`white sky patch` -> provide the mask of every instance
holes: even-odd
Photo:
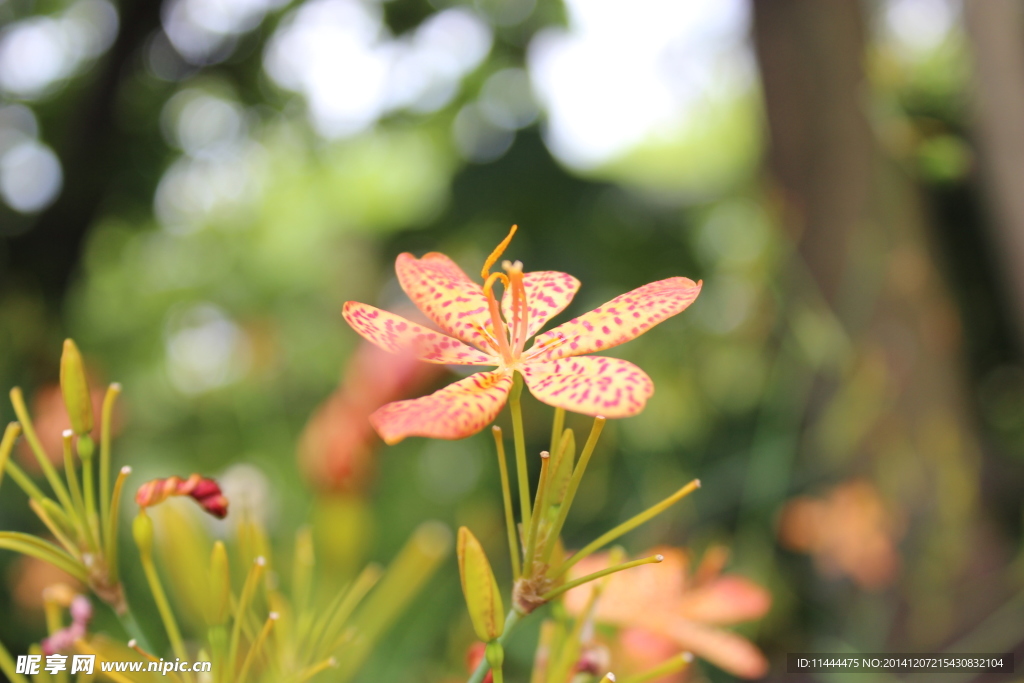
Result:
[[[927,54],[940,46],[950,33],[958,19],[958,9],[952,0],[887,0],[882,8],[883,29],[888,38],[905,57],[914,58]]]
[[[163,27],[168,38],[177,51],[189,62],[200,65],[219,61],[230,54],[237,36],[253,29],[260,24],[267,13],[285,4],[286,0],[168,0],[163,9]]]
[[[296,10],[282,24],[270,42],[265,57],[265,67],[271,78],[283,88],[300,93],[305,97],[313,125],[324,136],[333,138],[349,136],[366,129],[387,113],[405,108],[420,111],[433,111],[448,103],[456,93],[461,79],[477,67],[490,51],[492,36],[488,25],[472,11],[461,8],[448,9],[434,14],[409,34],[394,38],[389,35],[379,5],[357,0],[312,0]]]
[[[538,98],[547,113],[547,141],[552,150],[563,162],[578,168],[592,168],[622,155],[653,136],[680,129],[700,101],[729,89],[746,88],[752,78],[747,37],[749,20],[747,3],[742,0],[719,0],[715,2],[681,2],[677,0],[635,0],[627,4],[614,0],[566,0],[570,28],[545,30],[536,36],[529,48],[530,75]]]

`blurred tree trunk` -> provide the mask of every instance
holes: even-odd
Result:
[[[993,236],[1003,265],[1003,274],[1012,295],[1018,341],[1024,337],[1024,211],[1024,59],[1024,7],[1016,0],[968,0],[964,6],[964,15],[973,58],[972,109],[977,146],[980,150],[981,169],[995,228]]]
[[[801,472],[828,481],[857,472],[867,473],[888,499],[914,521],[905,545],[913,644],[934,644],[947,637],[953,620],[952,585],[964,569],[975,506],[977,446],[962,402],[964,379],[961,375],[960,322],[935,266],[917,190],[895,165],[887,161],[867,118],[870,93],[864,70],[866,21],[863,3],[810,0],[752,0],[756,53],[761,73],[770,144],[766,163],[773,189],[780,197],[782,223],[797,245],[792,272],[809,274],[788,293],[791,314],[807,306],[827,307],[846,333],[848,344],[836,346],[836,372],[818,374],[800,420]]]

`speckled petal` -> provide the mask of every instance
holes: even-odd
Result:
[[[684,277],[676,277],[650,283],[613,299],[600,307],[538,336],[533,347],[526,354],[527,358],[550,360],[585,354],[610,348],[635,338],[657,324],[687,308],[699,294],[701,284]]]
[[[527,337],[531,337],[542,328],[545,323],[567,307],[580,287],[580,282],[574,277],[568,274],[555,271],[537,271],[524,274],[523,282],[529,307],[529,313]],[[513,321],[512,298],[511,291],[505,291],[502,302],[502,311],[506,321]]]
[[[431,252],[418,259],[408,253],[399,254],[396,261],[396,271],[400,285],[413,302],[443,330],[455,337],[490,352],[491,347],[481,327],[493,336],[493,331],[487,301],[481,286],[470,279],[457,264],[444,254]]]
[[[628,361],[612,358],[593,356],[578,358],[568,358],[544,362],[529,362],[521,369],[525,382],[535,397],[546,404],[586,415],[619,418],[634,415],[641,411],[654,390],[653,383],[643,370]]]
[[[423,361],[444,364],[477,365],[499,365],[499,360],[444,334],[424,327],[392,313],[362,303],[350,301],[343,306],[343,316],[353,329],[370,342],[392,353],[409,354]]]
[[[506,370],[477,373],[437,391],[429,396],[387,404],[371,415],[370,421],[381,437],[389,444],[395,444],[409,436],[419,436],[441,439],[459,439],[473,435],[491,424],[505,403],[512,384],[512,374]]]

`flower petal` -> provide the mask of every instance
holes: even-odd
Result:
[[[757,647],[748,640],[734,633],[694,622],[681,617],[669,617],[650,627],[654,631],[670,638],[680,647],[732,674],[743,678],[754,679],[764,676],[768,670],[768,663],[765,657]]]
[[[529,307],[529,316],[527,328],[527,338],[531,337],[544,326],[544,324],[567,307],[580,287],[580,282],[574,277],[568,274],[555,271],[537,271],[524,274],[523,282]],[[510,290],[505,290],[502,302],[502,311],[506,321],[513,321],[512,295]]]
[[[455,337],[487,351],[493,348],[481,328],[493,337],[494,334],[487,302],[480,285],[472,281],[447,255],[432,251],[419,260],[409,253],[400,254],[396,261],[396,271],[400,285],[413,302],[442,329]]]
[[[679,614],[693,620],[711,624],[729,625],[761,618],[767,613],[771,605],[771,595],[766,589],[743,577],[731,575],[719,577],[707,584],[687,592],[678,604]]]
[[[569,358],[545,362],[527,362],[522,369],[524,379],[531,392],[537,398],[548,405],[587,415],[614,418],[625,417],[639,413],[654,390],[653,382],[639,367],[627,361],[613,358],[593,356],[594,357]]]
[[[389,444],[395,444],[409,436],[419,436],[441,439],[460,439],[477,433],[493,421],[503,406],[512,385],[512,374],[506,371],[479,372],[425,397],[386,404],[370,416],[371,423],[383,439]]]
[[[538,336],[527,356],[544,360],[551,360],[585,354],[610,348],[635,338],[657,324],[687,308],[696,299],[702,285],[684,277],[674,277],[645,285],[620,296],[591,311]]]
[[[343,306],[343,316],[353,329],[370,342],[387,351],[399,354],[408,354],[427,362],[446,364],[475,365],[498,365],[499,361],[493,357],[444,334],[424,327],[392,313],[359,302],[349,301]]]

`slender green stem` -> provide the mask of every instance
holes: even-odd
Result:
[[[95,446],[91,438],[87,435],[82,435],[77,442],[77,451],[82,464],[82,488],[84,503],[86,523],[96,541],[97,549],[102,548],[103,542],[99,522],[99,515],[96,503],[96,495],[93,472],[93,457],[95,450]]]
[[[34,500],[29,500],[29,505],[50,532],[70,555],[77,560],[81,562],[81,556],[79,548],[75,545],[54,521],[42,506]]]
[[[125,632],[131,639],[135,640],[138,646],[147,651],[151,651],[151,648],[146,637],[134,616],[130,608],[126,606],[126,609],[121,613],[115,613]]]
[[[539,532],[540,522],[544,515],[545,503],[550,475],[550,454],[544,450],[541,454],[542,464],[531,523],[527,534],[526,549],[524,555],[524,571],[526,576],[532,576],[536,550],[537,537]]]
[[[58,499],[71,516],[72,513],[72,504],[67,490],[57,474],[50,460],[37,436],[23,398],[20,388],[16,387],[10,390],[11,401],[25,436],[45,476]]]
[[[29,498],[38,502],[49,501],[56,505],[56,503],[47,497],[42,492],[31,480],[24,472],[21,468],[12,461],[8,460],[5,465],[5,469],[18,486],[24,491]]]
[[[652,556],[616,565],[587,575],[565,583],[550,591],[541,596],[541,600],[548,601],[576,587],[590,582],[611,574],[642,565],[662,562],[664,558],[661,554]]]
[[[140,548],[140,557],[144,572],[163,624],[175,655],[184,661],[188,659],[182,636],[171,608],[158,573],[153,562],[151,550],[147,548]]]
[[[695,479],[667,498],[607,532],[572,556],[550,574],[550,578],[556,578],[562,575],[578,562],[602,547],[634,529],[662,512],[701,486],[700,481]]]
[[[605,417],[597,416],[594,420],[590,433],[571,476],[564,500],[560,506],[558,514],[549,534],[541,556],[542,562],[547,563],[550,559],[563,527],[584,473],[605,425],[606,421]]]
[[[501,428],[494,425],[492,432],[495,442],[498,459],[503,498],[503,502],[513,577],[513,581],[521,577],[520,552],[520,546],[517,540],[512,504],[506,457]]]
[[[5,469],[16,441],[21,432],[20,425],[16,422],[10,422],[7,426],[4,432],[2,440],[0,443],[0,484],[2,484]]]
[[[623,680],[621,683],[646,683],[684,670],[693,662],[693,655],[688,652],[684,652],[669,659],[657,666],[647,671],[635,675]]]
[[[503,633],[497,640],[498,643],[504,645],[513,629],[524,615],[515,609],[511,609],[506,617]],[[490,665],[484,656],[478,665],[466,683],[481,683],[490,669]]]
[[[246,579],[236,607],[229,645],[227,667],[231,674],[227,675],[227,680],[232,680],[237,662],[238,650],[243,622],[247,619],[249,605],[256,590],[267,561],[261,556],[255,559]]]
[[[103,403],[101,417],[99,480],[100,514],[101,520],[108,520],[111,505],[110,494],[111,429],[113,408],[116,401],[121,392],[121,385],[113,382],[108,388]]]
[[[523,377],[517,370],[514,374],[513,388],[510,393],[509,403],[513,426],[513,431],[517,469],[517,480],[521,509],[521,521],[524,529],[529,529],[531,522],[531,512],[525,438],[521,406],[521,397],[523,386]]]
[[[557,449],[562,439],[562,433],[564,430],[565,414],[565,410],[561,408],[556,408],[554,414],[551,437],[551,443],[549,452],[553,454],[557,453]]]
[[[250,647],[244,660],[239,674],[236,680],[240,683],[246,683],[249,670],[255,660],[257,655],[261,652],[264,644],[278,617],[277,612],[271,612],[259,633],[255,641]]]
[[[19,532],[3,531],[0,535],[0,549],[5,549],[31,556],[49,563],[67,572],[84,583],[88,583],[89,578],[84,566],[59,547],[32,535]]]
[[[80,542],[84,542],[87,546],[95,552],[98,548],[89,523],[72,453],[72,446],[73,432],[66,429],[62,435],[63,453],[66,477],[78,523],[78,531]]]
[[[15,661],[7,649],[3,645],[0,641],[0,670],[7,678],[12,683],[29,683],[29,680],[24,676],[16,672]]]
[[[120,503],[124,484],[131,471],[131,467],[125,465],[120,471],[114,486],[109,509],[105,518],[106,529],[105,534],[105,546],[104,551],[111,582],[116,583],[119,579],[117,534]]]

